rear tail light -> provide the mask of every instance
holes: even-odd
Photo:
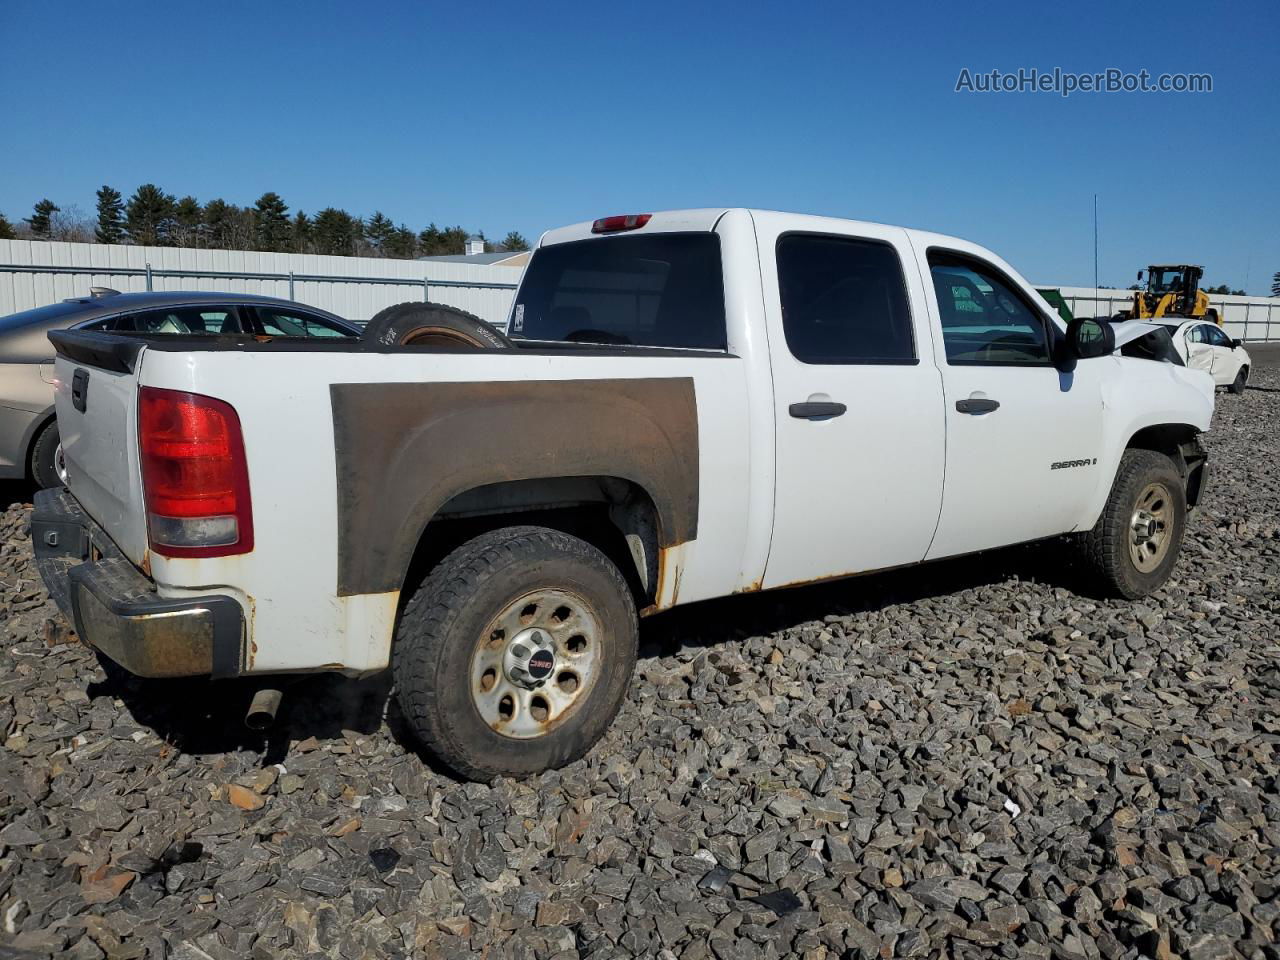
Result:
[[[253,549],[253,528],[246,459],[240,423],[235,409],[224,401],[188,392],[142,387],[139,396],[139,439],[144,497],[151,548],[160,555],[176,557],[213,557],[247,553]]]
[[[595,220],[592,227],[592,232],[597,234],[632,230],[644,227],[652,219],[652,214],[640,214],[611,216]]]

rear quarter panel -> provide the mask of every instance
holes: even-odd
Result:
[[[33,362],[0,362],[0,476],[22,477],[26,472],[28,451],[36,430],[53,414],[54,392],[50,382],[52,365]]]
[[[510,382],[678,377],[693,379],[698,423],[698,525],[694,538],[667,552],[658,606],[728,594],[743,585],[744,521],[751,490],[744,362],[732,356],[537,355],[525,352],[429,353],[226,352],[170,353],[149,350],[142,366],[142,383],[214,396],[232,404],[239,413],[248,459],[256,547],[250,554],[226,558],[151,558],[153,576],[166,596],[196,595],[216,589],[240,597],[249,625],[245,654],[248,673],[329,668],[358,674],[387,665],[400,587],[347,595],[340,589],[338,472],[331,387],[338,384],[407,385],[427,383]],[[385,421],[401,431],[416,430],[414,415],[388,409]],[[471,454],[470,444],[437,451],[442,464],[459,464]],[[386,428],[375,407],[365,413],[370,432]],[[512,479],[520,474],[520,463],[511,463]],[[397,402],[395,390],[387,392],[388,403]],[[396,470],[390,461],[374,469]]]

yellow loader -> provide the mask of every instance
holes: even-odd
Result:
[[[1134,291],[1132,309],[1118,313],[1117,319],[1161,320],[1166,319],[1203,319],[1221,326],[1218,311],[1210,306],[1209,296],[1198,287],[1203,275],[1203,266],[1183,264],[1179,265],[1154,265],[1147,267],[1147,289]],[[1140,283],[1143,279],[1143,271],[1138,271],[1137,278]]]

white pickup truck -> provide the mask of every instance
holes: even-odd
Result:
[[[1208,472],[1198,435],[1210,426],[1212,379],[1148,349],[1126,356],[1110,323],[1077,319],[1068,329],[1011,266],[984,248],[950,237],[871,223],[732,208],[611,217],[554,230],[542,237],[516,294],[506,334],[458,312],[412,303],[384,312],[361,343],[55,332],[58,415],[70,488],[40,495],[31,529],[44,579],[87,643],[141,677],[262,675],[325,670],[361,675],[391,667],[403,712],[426,747],[465,777],[527,774],[577,759],[603,734],[625,697],[637,650],[637,617],[711,597],[796,585],[1074,533],[1106,587],[1125,597],[1143,596],[1166,581]]]

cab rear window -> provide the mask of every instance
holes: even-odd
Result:
[[[719,239],[715,233],[671,233],[600,238],[542,247],[533,254],[508,322],[508,336],[538,340],[724,350],[727,346],[723,280]]]

